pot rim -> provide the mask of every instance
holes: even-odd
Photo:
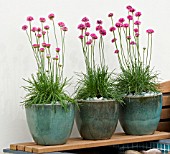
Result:
[[[54,103],[56,104],[33,104],[30,106],[60,106],[62,105],[58,102]],[[72,103],[71,102],[67,102],[67,105],[71,105]]]
[[[154,92],[156,93],[152,93],[151,95],[145,95],[147,96],[143,95],[125,95],[124,98],[145,98],[158,96],[163,94],[160,92]],[[146,94],[148,94],[147,92]]]
[[[109,102],[107,103],[112,102],[116,102],[114,99],[110,100],[105,99],[107,100],[85,100],[81,99],[76,101],[79,103],[102,103]]]

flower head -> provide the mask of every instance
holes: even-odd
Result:
[[[108,17],[112,17],[113,15],[113,13],[109,13],[108,16]]]
[[[130,8],[129,11],[129,12],[133,12],[132,13],[136,11],[134,8]]]
[[[129,10],[133,7],[129,5],[125,8],[127,8]]]
[[[106,30],[102,29],[98,32],[103,36],[107,35],[106,34]]]
[[[118,22],[114,25],[118,28],[119,28],[123,26],[123,24],[119,22]]]
[[[117,39],[115,38],[114,37],[111,41],[112,43],[116,42]]]
[[[125,37],[129,40],[131,39],[131,36],[129,36]]]
[[[91,26],[89,22],[86,22],[85,25],[86,28],[90,28],[90,26]]]
[[[88,39],[90,40],[86,42],[87,45],[91,45],[92,43],[92,39]]]
[[[137,21],[134,22],[135,25],[140,25],[141,23],[141,22],[137,20]]]
[[[53,13],[52,13],[48,15],[48,18],[51,20],[53,20],[54,16],[55,17]]]
[[[33,46],[32,44],[33,48],[39,48],[41,46],[38,44],[33,44]]]
[[[68,28],[66,27],[62,27],[63,32],[64,31],[68,31]]]
[[[121,23],[122,23],[126,20],[124,18],[120,18],[119,21]]]
[[[117,49],[113,52],[115,53],[119,53],[119,50]]]
[[[64,22],[60,22],[58,23],[59,27],[64,27],[65,26]]]
[[[29,16],[26,18],[28,19],[26,20],[31,22],[31,21],[35,19],[31,16]]]
[[[49,30],[50,27],[47,25],[43,27],[45,28],[43,29]]]
[[[44,41],[42,44],[43,47],[46,47],[46,43]]]
[[[78,29],[83,30],[85,29],[85,25],[83,24],[79,24],[78,27]]]
[[[58,60],[59,58],[59,56],[55,56],[54,58],[53,56],[53,60]]]
[[[42,34],[37,34],[36,36],[39,38],[43,37],[42,36]]]
[[[116,28],[114,27],[110,27],[110,29],[109,29],[111,32],[116,30]]]
[[[97,20],[97,24],[101,25],[103,22],[102,20]]]
[[[84,17],[83,19],[82,17],[82,22],[88,22],[90,20],[86,17]]]
[[[46,44],[46,47],[49,48],[50,48],[51,44]]]
[[[46,20],[45,18],[41,17],[40,20],[40,22],[44,23]]]
[[[130,24],[127,23],[123,24],[124,29],[125,28],[128,28],[130,26],[128,25]]]
[[[41,28],[38,27],[37,30],[39,33],[41,30]]]
[[[139,30],[138,28],[134,28],[134,32],[136,33],[140,31]]]
[[[47,53],[46,58],[50,58],[51,56],[52,55],[48,54]]]
[[[127,18],[129,20],[133,20],[133,16],[132,15],[128,15]]]
[[[100,25],[96,26],[96,31],[102,30],[104,28]]]
[[[37,30],[37,28],[36,27],[32,27],[31,31],[34,32],[38,31]]]
[[[140,17],[142,15],[141,12],[136,12],[135,15],[136,17]]]
[[[85,35],[88,36],[91,34],[89,32],[85,32]]]
[[[38,49],[42,52],[44,52],[44,48],[42,48]]]
[[[56,48],[56,52],[59,52],[60,50],[60,48]]]
[[[42,35],[45,35],[46,33],[46,31],[42,31]]]
[[[153,29],[149,29],[145,31],[149,34],[155,33],[154,32],[154,30]]]
[[[93,38],[91,39],[97,39],[98,38],[96,34],[92,33],[90,36]]]
[[[139,37],[140,34],[137,32],[136,34],[135,32],[135,37]]]
[[[23,30],[27,30],[28,26],[27,25],[23,25],[22,28]]]
[[[133,40],[132,42],[131,40],[130,45],[135,45],[136,44]]]
[[[84,37],[85,36],[81,35],[80,34],[79,39],[83,39]]]

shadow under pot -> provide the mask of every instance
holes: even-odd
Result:
[[[68,109],[66,110],[59,104],[53,105],[49,104],[43,105],[39,104],[33,105],[30,107],[26,107],[26,113],[27,121],[29,128],[31,134],[35,142],[39,145],[56,145],[65,144],[70,136],[72,130],[74,119],[75,112],[74,108],[75,109],[74,105],[70,103],[69,105],[68,103]]]
[[[135,135],[146,135],[153,134],[156,130],[160,120],[160,117],[162,109],[162,95],[163,94],[159,93],[152,96],[128,96],[124,98],[124,103],[126,104],[120,105],[119,116],[119,120],[121,125],[123,129],[126,134]]]
[[[80,108],[76,110],[76,121],[77,127],[82,138],[84,139],[91,140],[95,140],[110,139],[115,131],[118,121],[118,103],[113,100],[101,100],[97,101],[85,100],[80,100],[78,101],[79,107]]]

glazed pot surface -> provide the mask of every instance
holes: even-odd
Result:
[[[74,119],[74,105],[70,104],[69,103],[67,112],[61,105],[52,105],[48,104],[46,105],[33,105],[30,107],[26,107],[26,112],[27,122],[32,136],[35,142],[40,145],[50,145],[65,144],[71,133],[73,125]]]
[[[159,94],[155,96],[145,97],[126,97],[124,100],[125,104],[120,106],[119,120],[121,125],[123,129],[126,134],[135,135],[142,135],[153,134],[157,128],[159,122],[162,109],[162,94]]]
[[[79,103],[79,110],[76,111],[76,121],[79,132],[83,139],[94,140],[107,139],[111,138],[116,128],[118,120],[118,104],[114,101],[108,101],[102,100],[104,101],[78,101]]]

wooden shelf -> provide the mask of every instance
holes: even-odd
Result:
[[[25,143],[11,144],[10,147],[11,150],[19,150],[29,152],[37,153],[54,152],[62,151],[79,149],[96,147],[114,145],[123,144],[140,142],[157,140],[170,138],[170,133],[166,132],[161,132],[157,131],[152,135],[146,135],[140,136],[126,135],[123,133],[115,133],[112,137],[111,139],[105,140],[95,140],[97,141],[91,140],[84,140],[80,138],[70,138],[67,142],[67,143],[63,145],[47,146],[36,145],[34,142]]]

